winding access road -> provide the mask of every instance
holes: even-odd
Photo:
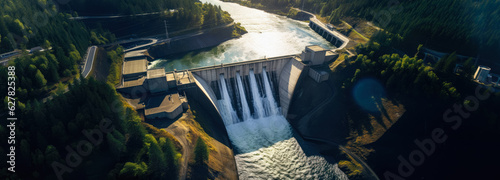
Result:
[[[86,56],[84,67],[82,73],[82,75],[85,79],[88,76],[92,69],[93,63],[95,58],[95,54],[97,49],[97,46],[90,46],[88,50]]]
[[[144,40],[149,40],[152,42],[145,44],[144,44],[137,46],[127,49],[124,50],[125,53],[128,52],[132,51],[146,47],[156,44],[158,41],[157,39],[151,38],[144,38]]]

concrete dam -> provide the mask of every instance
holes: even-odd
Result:
[[[219,81],[221,77],[225,78],[233,89],[232,94],[236,94],[235,88],[237,83],[237,76],[241,76],[243,80],[242,85],[248,87],[250,83],[248,81],[250,73],[254,73],[257,83],[262,84],[263,82],[263,73],[267,72],[266,76],[268,77],[272,91],[273,98],[279,100],[280,112],[286,116],[293,92],[301,74],[305,67],[305,65],[298,56],[293,55],[291,56],[287,56],[249,61],[199,68],[189,70],[191,71],[201,87],[209,98],[214,101],[222,98]],[[259,89],[259,93],[263,94],[264,89]],[[233,102],[234,105],[242,103],[240,102]],[[245,94],[250,95],[250,93]]]
[[[199,68],[189,70],[192,74],[197,86],[210,102],[203,105],[215,107],[223,122],[235,153],[235,159],[238,169],[238,176],[242,179],[293,179],[299,177],[307,177],[311,179],[347,179],[346,175],[339,169],[337,164],[331,164],[323,158],[307,155],[313,153],[298,142],[304,141],[295,134],[292,127],[288,122],[285,117],[288,112],[290,102],[296,86],[305,73],[314,67],[334,58],[334,54],[318,46],[308,46],[302,54],[263,59]]]
[[[309,156],[318,153],[299,143],[304,141],[293,129],[286,119],[290,103],[295,89],[303,77],[308,75],[318,81],[328,78],[328,74],[314,69],[333,59],[338,55],[330,50],[326,50],[318,46],[307,46],[301,54],[224,64],[181,71],[166,72],[162,69],[146,69],[147,63],[131,58],[124,63],[124,77],[121,86],[116,89],[134,102],[138,102],[135,107],[142,105],[146,119],[174,119],[188,108],[187,99],[195,100],[204,107],[215,123],[224,126],[234,151],[238,172],[238,176],[242,179],[265,179],[271,177],[275,179],[292,179],[298,177],[308,177],[312,179],[347,179],[346,175],[339,169],[337,164],[331,163],[319,156]],[[136,93],[142,95],[133,97]]]

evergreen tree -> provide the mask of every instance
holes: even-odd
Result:
[[[61,159],[60,155],[58,151],[54,146],[50,145],[46,147],[45,153],[44,158],[45,156],[45,162],[47,166],[51,167],[52,163],[58,161],[62,160]]]
[[[207,146],[203,139],[200,137],[199,137],[196,143],[194,151],[195,157],[194,157],[196,166],[197,165],[202,165],[205,163],[204,161],[208,160],[209,156],[209,154]]]
[[[177,176],[177,166],[175,157],[177,153],[175,149],[175,147],[171,139],[169,138],[160,137],[159,144],[161,147],[165,157],[167,168],[168,175],[167,173],[167,175],[169,179],[175,179]]]
[[[126,179],[143,179],[148,169],[147,165],[143,162],[139,163],[140,164],[129,162],[127,162],[120,171],[119,174],[121,178]]]
[[[42,88],[46,86],[47,82],[47,81],[44,76],[41,72],[40,70],[36,69],[35,80],[35,84],[37,88]]]
[[[166,176],[167,165],[165,159],[165,157],[159,146],[156,142],[152,142],[150,146],[148,154],[149,160],[148,166],[149,168],[148,170],[152,177],[152,179],[164,179]]]
[[[125,152],[125,148],[124,142],[121,141],[117,139],[110,133],[109,132],[106,136],[107,141],[108,143],[108,147],[111,153],[112,153],[116,160],[120,159],[120,156],[121,158],[123,152]]]

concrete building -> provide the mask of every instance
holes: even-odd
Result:
[[[138,79],[142,77],[147,75],[147,68],[148,62],[146,59],[142,59],[140,60],[128,61],[124,61],[123,66],[123,70],[122,74],[125,81],[129,80],[133,80]]]
[[[328,80],[329,76],[329,73],[327,71],[317,68],[310,68],[309,71],[309,76],[313,79],[318,83],[320,83],[324,81]]]
[[[325,50],[325,49],[321,47],[316,45],[311,45],[313,46],[307,46],[303,52],[302,51],[301,57],[302,61],[306,63],[309,63],[309,65],[320,65],[335,58],[335,57],[339,55],[335,53],[330,50]]]
[[[149,92],[154,93],[164,92],[168,91],[169,87],[167,81],[167,77],[163,68],[159,69],[149,70],[147,72],[147,85],[146,85]]]
[[[144,111],[146,119],[161,119],[163,118],[174,119],[184,112],[184,110],[188,110],[188,105],[186,97],[181,96],[177,93],[172,94],[167,94],[153,95],[149,97],[146,103],[145,111]]]
[[[487,83],[489,78],[488,77],[491,70],[491,68],[484,66],[479,66],[474,75],[474,80],[476,80],[483,83]]]

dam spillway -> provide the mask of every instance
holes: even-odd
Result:
[[[309,147],[293,129],[285,117],[288,112],[288,107],[296,85],[311,65],[317,63],[317,59],[322,57],[321,62],[331,57],[326,56],[324,50],[319,50],[314,47],[309,47],[300,55],[293,55],[247,61],[193,69],[190,70],[198,86],[209,99],[211,104],[221,117],[234,150],[239,179],[347,179],[346,175],[339,169],[336,163],[330,162]],[[317,50],[311,53],[308,49]]]
[[[286,56],[262,59],[212,66],[192,69],[190,70],[197,79],[199,81],[201,81],[209,87],[201,87],[203,88],[212,90],[207,90],[208,96],[212,96],[217,99],[220,99],[220,88],[218,84],[221,74],[223,74],[225,79],[227,79],[233,82],[237,76],[241,76],[245,78],[249,77],[251,71],[255,74],[261,74],[265,68],[267,71],[266,77],[270,79],[269,88],[274,90],[273,92],[275,96],[273,98],[280,101],[276,102],[280,105],[280,111],[285,115],[287,114],[289,105],[296,85],[302,72],[306,66],[297,55],[289,55],[291,56]],[[261,78],[260,76],[255,80],[260,82]]]
[[[280,113],[271,88],[272,83],[264,67],[261,74],[255,74],[253,70],[249,70],[249,74],[247,78],[243,78],[239,73],[236,73],[236,80],[231,81],[225,78],[221,73],[218,82],[220,97],[216,103],[225,125],[230,140],[234,147],[236,163],[238,167],[238,174],[240,179],[347,179],[347,176],[339,169],[337,164],[331,164],[322,157],[313,155],[307,155],[306,150],[300,145],[297,138],[294,134],[291,126],[287,121],[284,116]]]

